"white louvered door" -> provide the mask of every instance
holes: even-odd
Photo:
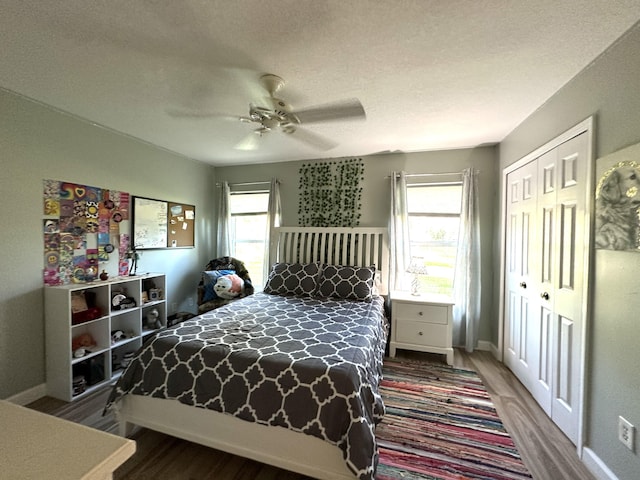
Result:
[[[505,290],[504,358],[507,365],[529,390],[545,411],[575,444],[578,438],[583,367],[581,359],[584,318],[586,314],[584,276],[588,263],[588,217],[587,202],[588,182],[587,135],[583,133],[563,143],[508,174],[506,185],[507,191],[505,273]],[[533,186],[529,197],[528,185]]]

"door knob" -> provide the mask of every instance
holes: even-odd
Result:
[[[519,285],[521,285],[519,286],[526,289],[527,285],[526,282],[522,281],[522,283],[521,281]]]
[[[546,299],[544,300],[549,300],[550,297],[548,292],[544,292],[540,294],[541,298]]]

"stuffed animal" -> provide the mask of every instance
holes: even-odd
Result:
[[[159,314],[158,310],[154,308],[147,313],[146,318],[146,324],[147,328],[152,329],[156,329],[161,328],[162,324],[159,318]]]
[[[214,287],[215,294],[220,298],[225,299],[232,299],[238,297],[242,293],[244,282],[242,278],[235,274],[228,274],[230,275],[225,275],[218,278]]]
[[[111,332],[111,343],[114,344],[118,342],[127,338],[126,334],[121,330],[115,330]]]
[[[96,343],[94,339],[90,333],[82,333],[72,339],[72,350],[75,351],[81,348],[87,349],[88,348],[95,347]]]

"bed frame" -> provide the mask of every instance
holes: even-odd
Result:
[[[383,291],[377,293],[386,295],[385,285],[387,284],[389,269],[389,252],[386,228],[363,227],[353,228],[321,228],[299,227],[278,227],[275,231],[270,247],[270,264],[278,262],[292,262],[307,263],[318,262],[326,264],[357,266],[375,266],[381,278]]]
[[[134,395],[127,395],[115,405],[120,435],[129,436],[136,425],[154,430],[203,445],[316,478],[330,480],[355,480],[355,476],[347,467],[340,449],[318,438],[278,427],[266,426],[242,420],[227,414],[185,405],[177,401]],[[301,263],[319,262],[339,265],[368,266],[375,265],[385,283],[388,277],[389,253],[386,228],[363,227],[340,228],[280,227],[275,229],[270,247],[270,263],[280,262]],[[383,286],[379,294],[387,294]]]

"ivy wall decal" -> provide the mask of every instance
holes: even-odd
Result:
[[[303,164],[300,169],[300,189],[298,214],[300,226],[323,227],[353,227],[359,225],[362,193],[361,183],[364,179],[364,164],[362,160],[354,158],[341,160]]]

